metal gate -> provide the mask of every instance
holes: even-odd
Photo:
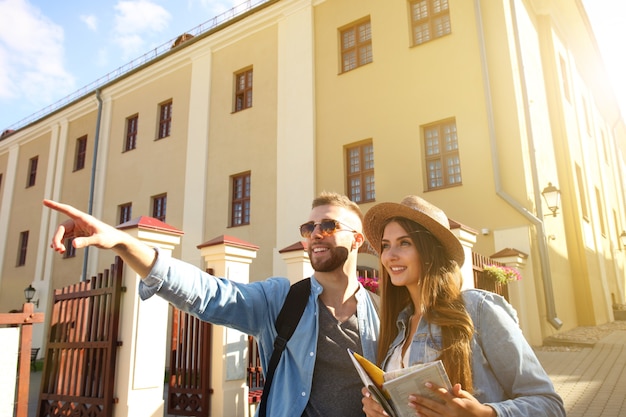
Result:
[[[167,412],[172,415],[187,416],[210,417],[210,401],[213,390],[210,385],[211,381],[211,357],[212,325],[173,307],[172,321],[171,346],[168,391]]]
[[[75,416],[108,417],[113,416],[114,389],[120,306],[123,263],[117,256],[111,269],[92,277],[90,281],[82,282],[60,289],[55,290],[48,342],[44,352],[44,366],[37,412],[37,417]]]

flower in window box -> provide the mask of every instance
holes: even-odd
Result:
[[[505,285],[512,281],[518,281],[522,279],[520,272],[514,268],[506,266],[490,265],[484,265],[483,269],[485,273],[499,283]]]
[[[378,278],[374,277],[375,278],[365,277],[358,277],[359,282],[368,290],[374,293],[377,293],[379,284],[378,282]]]

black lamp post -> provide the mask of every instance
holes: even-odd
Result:
[[[555,218],[560,205],[560,190],[554,186],[549,182],[547,187],[544,188],[541,194],[542,194],[545,200],[548,207],[552,213]]]
[[[27,303],[30,303],[34,296],[36,291],[36,290],[31,284],[26,288],[24,290],[24,295]],[[37,299],[37,301],[33,303],[38,307],[39,302]]]

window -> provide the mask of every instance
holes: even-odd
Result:
[[[131,220],[132,212],[132,203],[126,203],[118,206],[119,215],[118,220],[118,224],[121,224]]]
[[[64,259],[68,258],[72,258],[76,256],[76,250],[74,246],[73,247],[73,242],[74,238],[67,238],[64,243],[66,250],[63,255]]]
[[[172,116],[172,112],[173,102],[170,100],[160,105],[159,118],[159,126],[157,139],[161,139],[170,136],[171,130]]]
[[[448,120],[423,127],[425,150],[424,148],[427,183],[427,189],[432,190],[457,185],[461,185],[462,181],[456,124],[454,120]]]
[[[373,143],[371,141],[354,146],[351,146],[346,149],[347,165],[348,196],[353,202],[360,203],[375,201],[374,153],[373,150]]]
[[[21,266],[25,265],[26,261],[27,250],[29,234],[29,231],[24,231],[20,233],[20,235],[19,246],[17,260],[17,266]]]
[[[340,30],[342,67],[342,72],[346,72],[369,63],[373,61],[371,34],[371,26],[369,16],[367,20],[358,22],[344,29]]]
[[[575,170],[580,202],[581,206],[582,216],[585,220],[589,221],[589,211],[587,203],[586,191],[583,178],[582,171],[579,165],[577,163],[575,166]]]
[[[448,0],[420,0],[409,2],[410,8],[412,35],[413,46],[419,45],[451,33],[451,25],[450,21]]]
[[[124,152],[132,150],[136,148],[136,144],[138,127],[138,115],[134,115],[126,119],[126,133],[124,147]],[[168,136],[169,134],[169,127],[168,129]],[[171,112],[171,106],[169,111]],[[171,119],[171,113],[170,115],[170,121]]]
[[[253,94],[252,90],[253,84],[253,69],[249,69],[235,74],[235,112],[236,112],[252,107],[252,100]]]
[[[167,195],[165,194],[152,197],[152,217],[153,217],[165,223],[166,213]]]
[[[75,156],[74,171],[82,170],[85,165],[86,156],[87,140],[87,135],[77,139],[76,143]]]
[[[232,177],[232,191],[231,214],[231,226],[235,226],[246,225],[250,223],[250,206],[251,184],[251,172],[240,174]]]
[[[37,156],[30,159],[29,167],[27,184],[27,188],[35,185],[37,169],[38,161],[38,156]]]

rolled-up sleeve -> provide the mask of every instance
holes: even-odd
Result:
[[[169,254],[162,252],[157,248],[155,248],[156,256],[155,262],[148,276],[142,279],[139,284],[138,293],[141,299],[145,300],[151,297],[157,293],[161,287],[164,281],[164,278],[167,273],[168,268],[166,260],[170,258]]]

